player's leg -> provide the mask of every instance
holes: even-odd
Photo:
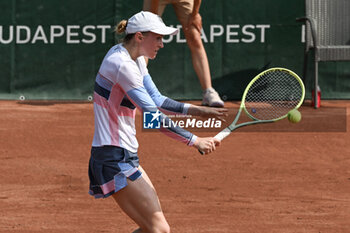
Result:
[[[189,1],[178,1],[173,4],[174,9],[178,19],[182,25],[185,37],[189,48],[191,52],[192,60],[193,67],[198,78],[203,91],[203,105],[206,105],[219,107],[223,107],[224,103],[221,99],[216,91],[212,88],[212,84],[210,71],[209,64],[206,52],[202,41],[200,32],[192,25],[187,25],[191,13],[193,8],[193,1]]]
[[[166,5],[170,3],[170,0],[155,0],[157,1],[151,0],[144,0],[143,3],[143,11],[149,11],[157,14],[161,17],[165,9]],[[156,7],[152,4],[157,4],[157,12],[155,12],[154,8]],[[148,64],[148,59],[149,58],[145,57],[146,64]]]
[[[182,26],[187,43],[191,52],[193,66],[196,73],[198,77],[203,90],[212,87],[210,72],[209,64],[207,58],[206,52],[203,45],[201,38],[200,32],[196,28],[192,26],[187,29],[187,24],[188,20],[193,8],[193,1],[178,1],[173,3],[174,10],[178,19]]]
[[[114,198],[124,212],[140,226],[140,229],[136,230],[135,233],[142,232],[166,233],[170,232],[170,228],[167,222],[161,209],[160,203],[158,197],[154,188],[152,184],[145,171],[144,172],[140,166],[140,170],[142,171],[142,177],[134,181],[128,180],[128,185],[113,195]]]
[[[193,31],[191,27],[190,32],[185,32],[185,36],[189,47],[191,51],[192,59],[193,66],[196,73],[200,82],[202,89],[205,90],[212,87],[210,72],[207,56],[202,43],[201,39],[200,34],[197,30]],[[183,29],[185,28],[185,24],[187,23],[189,14],[192,12],[193,6],[193,1],[184,0],[186,1],[173,1],[172,4],[176,13],[177,17],[182,25]],[[158,10],[156,13],[161,17],[167,4],[171,3],[171,0],[158,0]],[[150,11],[153,9],[152,4],[152,0],[144,0],[143,5],[143,10]]]
[[[159,16],[163,16],[162,15],[165,9],[166,5],[170,4],[171,0],[155,0],[157,1],[151,0],[144,0],[143,3],[143,11],[149,11],[159,15]],[[152,4],[157,4],[157,6],[156,7]],[[157,10],[157,12],[154,11],[155,7]]]

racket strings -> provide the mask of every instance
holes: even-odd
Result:
[[[295,108],[301,101],[303,93],[302,87],[298,79],[286,71],[282,70],[272,70],[274,71],[267,72],[260,76],[250,87],[245,98],[245,107],[248,113],[254,118],[260,120],[271,120],[279,118],[287,114],[290,110]]]

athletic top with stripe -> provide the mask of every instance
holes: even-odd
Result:
[[[138,147],[138,143],[136,137],[135,121],[136,107],[142,111],[153,111],[158,108],[162,111],[168,111],[182,114],[186,114],[190,105],[178,102],[171,99],[160,94],[148,72],[145,60],[143,56],[140,57],[135,61],[131,58],[127,50],[120,44],[112,47],[106,55],[102,63],[96,78],[94,92],[94,101],[95,131],[92,146],[97,147],[108,145],[112,145],[124,148],[136,154]],[[167,135],[191,146],[197,137],[191,133],[179,127],[171,127],[162,128],[159,130]],[[167,116],[161,115],[162,118]]]

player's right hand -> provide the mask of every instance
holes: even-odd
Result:
[[[208,154],[212,152],[216,149],[216,146],[219,146],[221,143],[221,141],[213,137],[198,137],[194,143],[193,145],[200,151],[204,153],[204,154]]]

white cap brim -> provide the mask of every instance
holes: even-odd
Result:
[[[126,27],[126,34],[130,34],[138,32],[145,32],[149,31],[162,35],[173,35],[177,34],[179,30],[176,28],[170,27],[165,25],[162,19],[157,15],[150,12],[146,12],[142,11],[133,16],[129,19]]]
[[[166,27],[159,28],[152,30],[150,30],[151,32],[162,35],[175,35],[180,31],[176,28],[165,26]]]

